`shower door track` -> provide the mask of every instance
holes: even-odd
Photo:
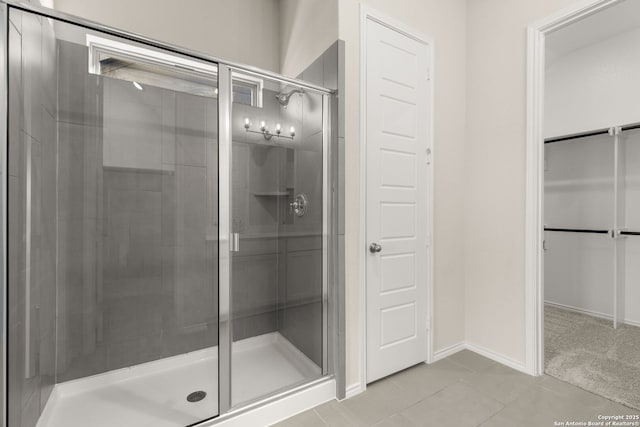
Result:
[[[252,410],[271,404],[276,401],[333,381],[339,384],[344,384],[344,350],[338,337],[340,313],[338,299],[341,294],[333,273],[338,263],[334,251],[328,251],[335,244],[335,184],[332,172],[334,164],[331,148],[333,139],[331,132],[333,127],[330,123],[332,98],[336,91],[251,66],[236,63],[188,49],[159,41],[134,33],[120,30],[88,20],[43,7],[14,0],[0,0],[0,18],[6,27],[1,32],[0,43],[4,46],[0,58],[0,80],[3,88],[0,103],[0,142],[3,168],[2,179],[1,213],[3,220],[3,274],[2,306],[4,310],[3,343],[8,343],[7,268],[7,246],[8,212],[7,201],[8,185],[7,181],[8,119],[8,40],[9,8],[20,10],[142,44],[168,52],[215,64],[218,68],[219,167],[219,190],[220,204],[229,208],[220,210],[219,225],[219,339],[220,343],[218,388],[219,415],[194,424],[202,426],[216,424]],[[322,255],[323,275],[322,279],[323,347],[322,377],[286,390],[277,391],[236,407],[231,406],[231,333],[230,300],[231,294],[230,245],[231,135],[232,74],[235,70],[255,77],[266,78],[285,85],[292,85],[322,96],[323,106],[322,131],[323,163],[322,167],[323,185]],[[3,382],[5,401],[2,405],[2,417],[6,426],[8,401],[7,374],[8,362],[5,358],[2,368],[4,373]]]

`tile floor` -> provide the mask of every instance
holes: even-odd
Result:
[[[548,376],[531,377],[506,367],[474,353],[465,350],[431,365],[421,364],[369,385],[366,392],[342,402],[332,401],[279,423],[278,427],[352,427],[365,426],[388,427],[394,426],[411,427],[423,426],[446,427],[450,426],[461,427],[539,427],[554,426],[554,422],[581,421],[598,421],[598,415],[637,415],[639,412]]]

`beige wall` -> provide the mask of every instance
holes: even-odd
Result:
[[[465,81],[466,63],[465,14],[466,2],[462,0],[402,0],[398,1],[370,0],[362,3],[434,39],[435,47],[435,135],[434,148],[435,170],[435,295],[435,349],[439,350],[464,340],[464,314],[460,307],[464,301],[463,250],[464,160],[465,130]],[[359,158],[359,116],[360,2],[356,0],[339,0],[339,34],[346,44],[346,163],[348,167],[346,173],[346,266],[347,380],[347,386],[358,383],[361,357],[358,310],[362,299],[359,290],[359,262],[364,253],[360,247],[359,234],[361,214],[359,207]]]
[[[185,1],[127,0],[55,0],[55,9],[104,24],[205,53],[231,61],[255,66],[276,72],[280,72],[280,0],[189,0]]]
[[[296,77],[338,39],[338,0],[280,0],[280,9],[281,13],[280,24],[280,42],[281,62],[280,73],[289,76]]]
[[[168,1],[162,3],[162,13],[157,13],[158,2],[150,0],[138,0],[134,2],[126,0],[55,0],[55,9],[104,24],[205,53],[231,61],[250,65],[295,77],[338,39],[338,0],[190,0],[186,2]],[[149,10],[156,12],[149,16]]]
[[[576,2],[573,0],[474,0],[467,3],[467,139],[465,150],[466,161],[464,235],[466,302],[465,308],[467,340],[521,364],[525,364],[525,279],[524,275],[525,195],[526,59],[526,26]]]

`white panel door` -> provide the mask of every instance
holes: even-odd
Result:
[[[368,19],[366,53],[366,111],[367,211],[366,215],[367,255],[366,271],[367,301],[367,383],[427,360],[428,340],[427,323],[428,247],[428,211],[429,169],[430,96],[429,72],[430,50],[429,46],[372,20]]]

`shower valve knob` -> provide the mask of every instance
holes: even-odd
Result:
[[[308,208],[308,200],[307,196],[303,193],[299,193],[292,202],[289,203],[289,213],[294,214],[299,217],[304,216]]]

